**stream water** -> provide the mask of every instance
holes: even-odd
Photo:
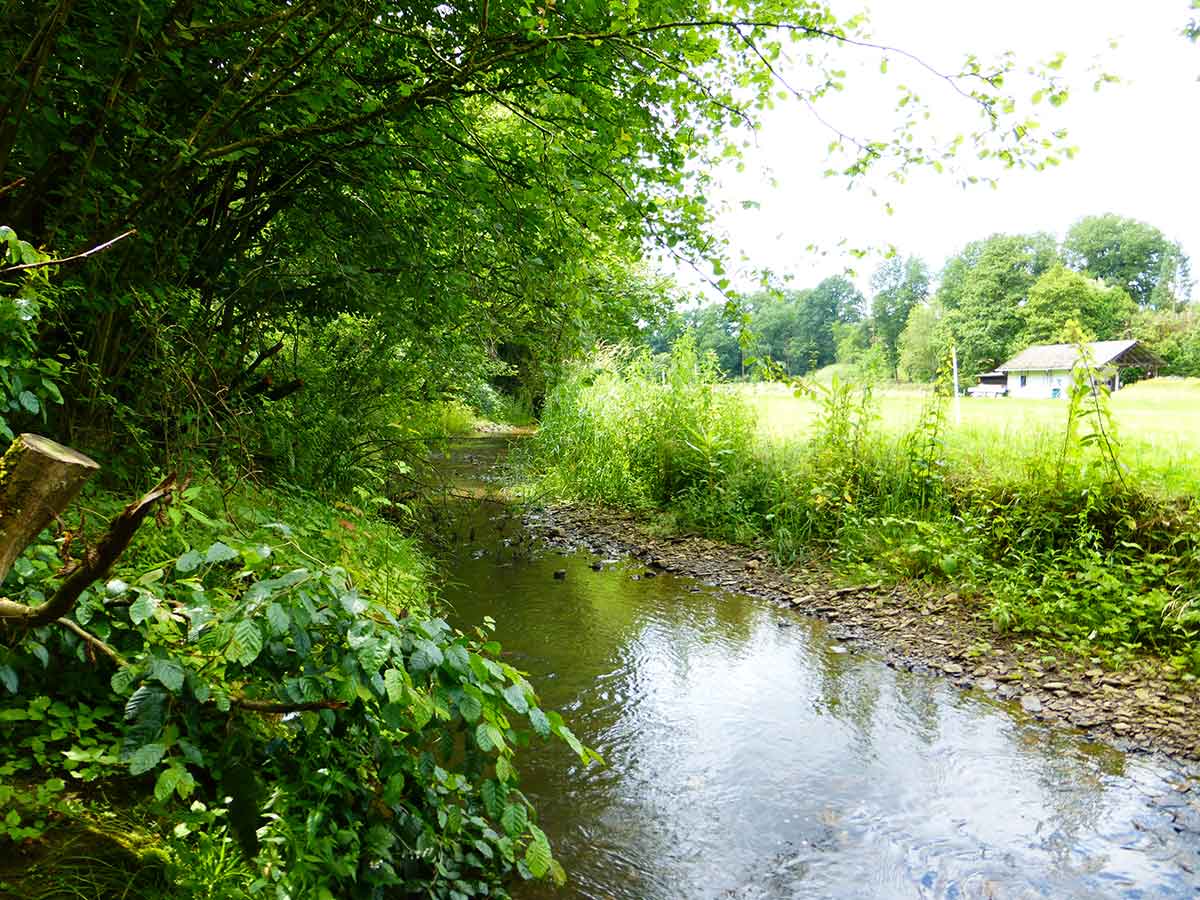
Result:
[[[493,616],[509,662],[528,672],[546,707],[559,709],[582,740],[602,754],[608,764],[583,770],[564,747],[534,746],[519,759],[523,785],[572,880],[564,890],[519,884],[517,897],[658,898],[1135,898],[1200,896],[1200,792],[1166,764],[1126,755],[1029,721],[1018,710],[952,687],[940,678],[894,670],[881,659],[840,646],[821,623],[753,598],[718,591],[668,574],[648,579],[634,561],[611,561],[595,572],[591,555],[532,550],[501,504],[474,503],[471,531],[458,550],[445,593],[453,620],[463,628]],[[451,468],[459,485],[479,493],[504,442],[491,437],[457,445]]]

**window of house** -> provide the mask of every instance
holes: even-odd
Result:
[[[1024,388],[1027,384],[1027,375],[1023,374],[1020,377],[1020,386]]]

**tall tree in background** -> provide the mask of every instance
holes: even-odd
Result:
[[[944,324],[944,311],[939,303],[935,300],[918,305],[911,310],[904,328],[898,339],[898,375],[902,380],[920,383],[932,381],[937,374],[949,348],[950,339]]]
[[[1012,352],[1025,323],[1019,311],[1036,281],[1057,262],[1057,242],[1048,232],[1023,235],[996,235],[970,244],[946,263],[936,297],[946,311],[946,326],[958,348],[960,370],[965,380],[1002,363]]]
[[[761,358],[768,358],[783,365],[789,374],[798,374],[804,365],[803,350],[805,343],[802,332],[801,309],[811,290],[756,294],[748,300],[751,311],[750,326],[754,341],[753,356]]]
[[[1141,308],[1171,309],[1187,301],[1190,293],[1189,261],[1179,244],[1166,238],[1160,230],[1148,224],[1110,213],[1081,219],[1070,228],[1063,242],[1063,257],[1069,267],[1124,289]]]
[[[1122,288],[1108,285],[1059,264],[1047,271],[1031,288],[1027,299],[1020,309],[1020,315],[1025,324],[1014,346],[1058,342],[1064,339],[1064,330],[1068,321],[1076,322],[1095,340],[1109,340],[1123,337],[1137,307]]]
[[[863,316],[865,301],[862,293],[844,276],[833,276],[824,280],[810,291],[799,295],[797,313],[797,330],[791,346],[791,356],[796,372],[802,374],[831,364],[837,360],[837,325],[859,322]]]
[[[883,349],[889,371],[894,375],[898,362],[898,341],[912,309],[927,299],[930,287],[930,275],[928,267],[921,258],[913,257],[903,260],[898,256],[885,261],[872,277],[871,284],[874,295],[871,302],[871,324],[875,335]]]
[[[655,354],[668,353],[677,340],[686,333],[691,333],[697,349],[701,354],[713,354],[722,373],[727,379],[741,375],[743,355],[739,340],[740,329],[737,321],[730,317],[724,303],[715,303],[692,309],[672,311],[657,327],[648,327],[643,330],[643,340]]]

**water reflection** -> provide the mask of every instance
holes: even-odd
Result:
[[[871,656],[837,652],[823,626],[746,597],[724,595],[669,576],[632,580],[639,568],[616,566],[595,573],[582,554],[500,566],[466,549],[446,594],[463,626],[492,615],[510,661],[529,672],[546,705],[563,710],[582,739],[602,753],[610,765],[582,772],[566,751],[552,746],[525,754],[522,786],[533,800],[573,882],[562,892],[520,885],[519,897],[670,898],[860,897],[865,898],[1182,897],[1196,894],[1197,837],[1172,827],[1171,812],[1153,798],[1179,797],[1152,764],[1083,745],[1073,737],[1022,724],[1006,710],[928,677],[893,670]]]

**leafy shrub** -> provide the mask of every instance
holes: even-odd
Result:
[[[64,403],[59,386],[64,372],[61,362],[40,352],[36,343],[36,335],[45,309],[53,305],[56,294],[43,269],[31,269],[5,277],[12,280],[0,280],[0,452],[14,439],[15,433],[39,421],[46,422],[48,405]],[[47,258],[7,226],[0,226],[0,268],[41,262]]]
[[[400,537],[376,556],[392,573],[358,581],[339,559],[388,527],[351,508],[333,509],[303,495],[284,500],[286,511],[299,514],[293,523],[274,519],[248,495],[229,499],[206,485],[184,489],[106,582],[84,591],[67,625],[37,627],[0,651],[0,741],[17,751],[0,763],[0,783],[29,785],[28,791],[80,791],[89,781],[120,782],[154,797],[153,808],[170,823],[178,859],[216,860],[232,852],[220,836],[227,832],[253,864],[248,892],[275,897],[374,897],[389,893],[438,897],[506,896],[504,885],[513,877],[564,877],[518,783],[514,754],[536,736],[565,740],[585,763],[593,760],[555,712],[542,710],[524,674],[501,660],[487,625],[465,635],[422,609],[429,603],[418,553]],[[2,588],[13,599],[36,604],[52,590],[61,548],[47,541],[29,548]],[[38,824],[10,822],[9,838],[22,838]],[[213,503],[227,503],[233,523],[216,517]]]

